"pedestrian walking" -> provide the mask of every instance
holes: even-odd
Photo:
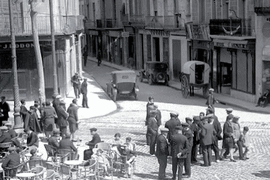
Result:
[[[99,48],[97,56],[98,62],[97,66],[98,65],[99,67],[102,61],[101,58],[101,50]]]
[[[158,135],[157,141],[156,152],[156,156],[158,160],[159,166],[159,170],[158,179],[160,180],[164,180],[166,176],[165,174],[167,165],[167,158],[169,154],[169,143],[167,137],[169,130],[166,128],[160,128],[161,135]]]
[[[49,101],[46,101],[45,105],[46,105],[43,110],[42,117],[42,122],[44,129],[45,134],[48,139],[51,134],[52,136],[53,128],[54,130],[56,126],[55,123],[55,118],[57,118],[57,115],[54,108],[51,105]]]
[[[67,133],[67,128],[68,124],[67,117],[68,119],[68,114],[65,108],[65,104],[66,104],[64,100],[60,100],[59,106],[58,104],[56,108],[57,110],[57,118],[58,116],[57,124],[60,130],[60,134],[63,138]]]
[[[193,122],[190,126],[190,128],[193,132],[193,144],[191,154],[191,163],[196,163],[198,162],[197,158],[199,143],[200,143],[200,139],[199,135],[200,129],[198,124],[200,121],[200,120],[199,116],[194,116],[193,118]]]
[[[77,99],[73,99],[72,102],[69,107],[67,111],[68,115],[69,114],[68,118],[69,128],[71,135],[71,137],[72,141],[76,141],[75,137],[75,133],[78,129],[78,123],[79,121],[78,116],[78,112]]]
[[[242,132],[241,138],[240,138],[243,144],[243,147],[245,150],[243,154],[243,160],[245,160],[249,159],[247,156],[248,150],[249,152],[250,144],[249,135],[247,134],[249,130],[249,129],[246,125],[243,129],[243,134]]]
[[[215,109],[214,108],[214,106],[212,106],[216,103],[218,103],[218,102],[214,96],[213,94],[214,90],[215,89],[211,88],[209,89],[209,93],[206,104],[208,107],[209,108]]]
[[[154,106],[154,98],[150,96],[148,99],[148,103],[146,105],[146,115],[145,126],[148,126],[148,120],[150,116],[150,111],[155,109]],[[150,134],[148,130],[148,129],[147,127],[146,138],[146,145],[149,145],[150,143]]]
[[[170,115],[171,118],[165,123],[165,127],[169,129],[168,138],[168,139],[171,144],[170,140],[171,142],[171,136],[175,134],[176,134],[176,132],[175,127],[177,126],[181,126],[181,123],[179,119],[178,118],[178,113],[176,112],[171,112]]]
[[[186,137],[182,134],[183,127],[181,126],[176,126],[175,129],[175,134],[171,136],[171,140],[172,160],[172,169],[173,175],[172,180],[176,180],[176,174],[178,170],[178,180],[180,180],[182,179],[182,175],[185,158],[187,157],[188,145],[188,141]]]
[[[184,165],[185,173],[183,174],[185,178],[189,178],[191,175],[191,157],[193,142],[193,133],[191,129],[190,128],[190,120],[192,123],[192,119],[190,118],[186,118],[186,120],[187,122],[182,124],[183,128],[183,135],[186,137],[188,141],[187,146],[188,144],[187,150],[188,148],[187,153],[187,157],[185,158]]]
[[[88,99],[87,95],[88,91],[87,86],[88,86],[87,82],[87,78],[84,78],[84,80],[81,86],[81,92],[83,96],[82,103],[82,107],[86,108],[90,108],[88,106]]]
[[[10,110],[9,104],[6,102],[6,97],[4,96],[1,97],[0,108],[0,126],[4,125],[3,124],[3,121],[7,121],[9,117],[9,114],[8,114]]]
[[[40,124],[40,122],[38,118],[38,116],[36,112],[36,107],[32,106],[30,106],[30,111],[29,122],[28,120],[29,124],[28,125],[31,130],[36,133],[41,133],[42,131]]]
[[[158,134],[158,127],[159,129],[158,123],[156,117],[156,112],[157,111],[154,110],[150,111],[150,117],[148,121],[149,121],[148,128],[147,126],[150,137],[150,154],[153,155],[155,154],[155,150],[156,142]]]
[[[80,98],[80,89],[81,83],[80,82],[81,78],[77,72],[76,72],[74,76],[73,75],[71,82],[72,80],[74,90],[75,98]]]
[[[83,54],[84,60],[84,65],[86,68],[87,63],[88,53],[88,47],[89,46],[85,45]]]
[[[203,120],[203,124],[201,126],[201,141],[202,149],[203,159],[204,163],[200,165],[203,166],[211,166],[212,156],[212,151],[211,147],[213,143],[214,129],[213,125],[208,123],[210,122],[211,124],[211,119],[208,119],[208,117],[205,117]]]
[[[235,115],[232,121],[233,133],[233,134],[235,146],[235,153],[238,149],[239,153],[239,159],[242,160],[244,159],[243,152],[243,147],[242,142],[240,138],[241,138],[241,131],[240,127],[239,120],[240,117],[236,116]]]

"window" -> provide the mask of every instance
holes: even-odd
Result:
[[[200,0],[199,3],[199,23],[205,23],[205,0]]]
[[[216,19],[216,0],[212,0],[212,19]]]

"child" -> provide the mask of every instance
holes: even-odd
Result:
[[[246,125],[243,129],[243,133],[242,133],[240,138],[241,138],[242,143],[243,141],[243,147],[245,150],[243,155],[243,159],[245,160],[250,158],[247,157],[247,151],[248,153],[250,145],[249,138],[249,137],[247,133],[249,130],[249,129]]]

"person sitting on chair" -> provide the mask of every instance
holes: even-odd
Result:
[[[31,149],[30,153],[31,155],[30,160],[41,160],[41,157],[37,155],[37,150],[38,149],[35,148]]]
[[[59,148],[60,135],[60,131],[56,129],[53,131],[53,135],[48,139],[48,145],[50,145],[54,151],[54,153],[56,153],[58,148]]]
[[[1,126],[0,128],[2,135],[1,133],[0,139],[0,143],[3,143],[12,142],[11,139],[11,137],[9,133],[8,132],[8,128],[5,126]]]
[[[10,134],[11,138],[15,138],[17,135],[17,134],[13,128],[12,129],[12,124],[10,122],[6,122],[8,123],[5,123],[5,127],[6,125],[8,129],[8,133]]]
[[[63,138],[59,143],[59,147],[58,150],[65,149],[67,149],[71,151],[76,155],[72,157],[77,157],[77,149],[74,145],[72,141],[70,139],[71,135],[68,133],[66,133],[66,134]]]
[[[266,90],[262,96],[258,99],[258,101],[256,105],[256,107],[260,106],[265,107],[268,103],[269,90]]]
[[[92,136],[92,140],[86,143],[87,146],[88,144],[89,148],[88,150],[85,150],[84,155],[84,160],[86,160],[90,159],[93,153],[93,149],[97,143],[101,142],[101,139],[98,133],[97,132],[97,128],[92,128],[91,127],[90,132]]]
[[[97,148],[93,149],[93,153],[92,158],[95,159],[104,170],[104,175],[109,176],[108,171],[108,167],[109,169],[110,165],[109,161],[103,153],[103,150],[101,149],[95,149]]]
[[[27,140],[27,147],[28,145],[30,152],[31,150],[31,149],[40,147],[39,146],[39,140],[37,134],[29,129],[24,132],[28,135]]]
[[[127,171],[127,175],[130,179],[131,175],[131,168],[132,164],[135,160],[136,156],[136,153],[135,144],[131,142],[131,137],[127,137],[126,139],[126,143],[124,144],[124,148],[121,152],[122,157],[123,155],[124,164],[125,162],[125,167]]]

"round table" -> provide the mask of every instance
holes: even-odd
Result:
[[[15,176],[21,179],[25,179],[30,178],[35,176],[35,173],[20,173]]]
[[[68,160],[64,162],[66,164],[72,166],[77,166],[83,163],[81,162],[83,161],[77,160]]]
[[[32,156],[30,153],[26,153],[25,155],[28,159],[29,158]],[[43,154],[41,153],[37,153],[37,156],[41,157]]]

